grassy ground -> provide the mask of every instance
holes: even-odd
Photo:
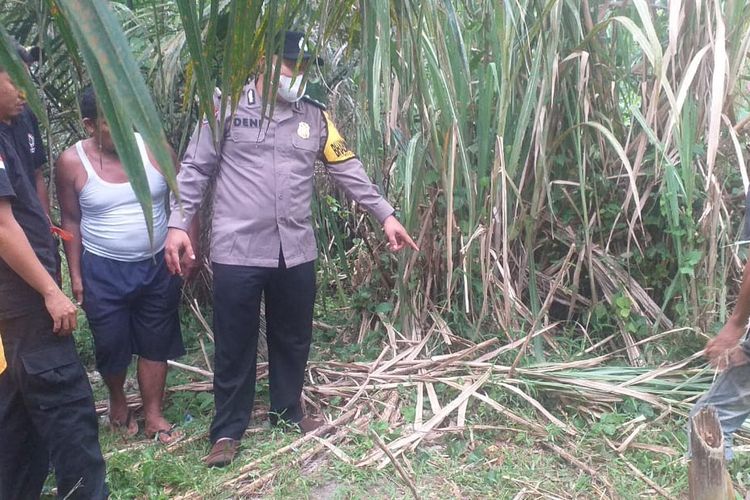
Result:
[[[577,429],[575,438],[563,436],[557,428],[548,425],[546,436],[534,436],[480,405],[470,404],[467,413],[467,430],[450,429],[455,420],[423,441],[417,449],[399,458],[422,498],[649,498],[658,496],[649,480],[678,498],[685,495],[687,484],[683,419],[671,416],[655,422],[648,408],[629,400],[612,406],[613,412],[586,416],[565,407],[565,401],[545,401],[545,406]],[[214,407],[210,392],[180,391],[169,393],[164,412],[170,421],[179,422],[187,437],[171,450],[145,439],[142,432],[134,439],[127,442],[109,430],[102,416],[100,439],[107,459],[108,479],[113,498],[175,498],[187,492],[206,499],[238,498],[225,482],[240,476],[243,466],[258,459],[259,463],[243,476],[244,485],[275,470],[277,474],[256,491],[258,496],[272,498],[394,498],[411,496],[409,488],[390,463],[382,469],[357,467],[329,452],[298,464],[293,459],[309,447],[268,459],[264,458],[301,437],[294,429],[271,428],[264,422],[263,411],[267,401],[267,380],[260,381],[257,399],[258,417],[245,438],[238,461],[225,469],[207,469],[200,463],[208,448],[207,431]],[[332,332],[316,330],[312,359],[324,360],[372,359],[380,339],[369,338],[363,343],[335,341]],[[197,340],[198,324],[191,315],[185,313],[182,324],[189,354],[181,361],[196,366],[205,366]],[[106,400],[106,391],[93,370],[92,343],[85,322],[77,335],[80,352],[91,373],[97,401]],[[339,450],[356,462],[375,448],[371,435],[360,432]],[[750,482],[749,459],[741,454],[730,469],[741,491]],[[621,443],[640,422],[650,421],[633,442],[652,449],[629,448],[620,455],[606,442]],[[206,380],[202,376],[172,368],[168,381],[169,387]],[[505,394],[488,394],[531,421],[539,421],[537,416]],[[368,425],[388,442],[398,437],[401,430],[374,418]],[[407,397],[399,409],[402,420],[413,419],[415,401]],[[131,393],[138,392],[132,372],[127,384]],[[47,494],[51,492],[52,481],[48,482]],[[635,466],[646,479],[632,470]]]

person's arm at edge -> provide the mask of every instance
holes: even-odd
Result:
[[[196,237],[198,233],[198,223],[195,219],[209,180],[219,166],[220,156],[215,147],[211,130],[208,121],[204,120],[198,124],[185,152],[177,176],[177,182],[180,195],[179,204],[175,195],[171,194],[171,212],[168,224],[169,230],[165,247],[165,259],[170,272],[184,276],[184,271],[181,264],[181,259],[185,258],[192,262],[197,261],[191,236]],[[218,97],[215,97],[214,106],[218,106]]]
[[[200,268],[199,244],[200,232],[200,213],[196,211],[186,232],[187,232],[193,252],[190,256],[186,251],[181,260],[182,273],[186,282],[191,280]],[[179,174],[181,167],[178,157],[174,149],[170,147],[170,152],[176,173]]]
[[[185,280],[190,281],[199,271],[201,266],[200,247],[200,213],[196,212],[191,221],[190,225],[187,230],[187,234],[191,245],[191,252],[184,252],[181,265],[184,269],[182,271]]]
[[[740,347],[740,340],[747,330],[748,320],[750,316],[750,257],[744,267],[740,290],[734,308],[731,315],[715,337],[708,342],[705,349],[705,355],[714,366],[724,368],[728,365],[742,364],[750,360],[750,341],[746,340]],[[746,241],[750,239],[750,191],[746,193],[745,210],[741,239]]]
[[[44,144],[44,140],[37,117],[27,106],[27,111],[31,124],[31,130],[34,140],[35,151],[32,151],[35,180],[35,187],[37,194],[39,200],[45,213],[52,224],[51,217],[51,206],[49,189],[43,173],[47,162],[47,150]]]
[[[722,368],[727,364],[738,364],[737,359],[729,360],[730,351],[738,347],[741,338],[745,334],[750,316],[750,258],[744,266],[743,276],[735,306],[730,317],[715,337],[708,342],[705,349],[705,355],[710,361],[712,365]],[[743,342],[742,349],[745,355],[750,355],[750,346]]]
[[[35,186],[38,198],[47,217],[51,222],[51,205],[49,195],[48,187],[43,174],[43,165],[35,170]]]
[[[23,230],[16,220],[13,214],[10,201],[6,198],[0,198],[0,256],[14,272],[18,275],[44,298],[45,305],[53,320],[53,331],[60,335],[70,335],[77,325],[76,307],[64,294],[57,285],[52,277],[38,259]]]
[[[360,159],[345,147],[345,142],[325,113],[321,111],[322,124],[321,151],[320,158],[326,166],[329,173],[337,184],[343,188],[349,198],[358,203],[382,224],[383,230],[388,240],[388,246],[391,251],[397,252],[408,246],[419,252],[419,248],[403,226],[394,215],[395,211],[379,191],[369,178]],[[330,141],[340,141],[346,150],[339,160],[333,157],[337,155],[329,145]]]
[[[81,214],[79,199],[79,194],[76,190],[75,183],[79,162],[77,155],[73,151],[67,150],[56,161],[55,177],[58,201],[60,205],[61,221],[62,228],[73,236],[63,243],[68,265],[72,292],[79,305],[83,303],[83,287],[81,271],[81,259],[83,248],[80,228]]]

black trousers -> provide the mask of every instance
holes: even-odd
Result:
[[[8,367],[0,377],[0,500],[38,499],[49,470],[50,458],[55,470],[59,498],[89,499],[102,499],[108,496],[105,480],[105,466],[98,440],[98,422],[95,412],[92,391],[87,377],[78,357],[72,337],[57,337],[52,332],[52,321],[45,309],[13,319],[0,320],[0,330]]]
[[[241,439],[249,423],[255,397],[257,349],[259,330],[261,296],[265,293],[266,324],[269,364],[270,405],[272,424],[279,418],[292,422],[299,422],[303,417],[300,399],[312,335],[313,310],[316,291],[314,261],[286,269],[283,260],[278,268],[268,268],[213,264],[214,290],[215,365],[214,392],[216,413],[210,429],[210,438],[213,443],[222,438]]]

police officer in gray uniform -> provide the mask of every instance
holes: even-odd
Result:
[[[315,161],[321,159],[337,185],[381,223],[393,252],[408,246],[419,249],[395,217],[393,207],[383,198],[320,105],[302,96],[302,75],[311,59],[302,32],[286,32],[283,41],[281,73],[273,115],[263,120],[263,73],[247,84],[233,114],[223,119],[223,134],[216,148],[209,124],[205,119],[197,128],[186,151],[178,178],[182,207],[173,201],[165,255],[171,271],[180,273],[180,257],[194,254],[186,231],[201,202],[210,177],[216,172],[211,251],[214,285],[215,366],[214,389],[216,412],[210,431],[212,450],[204,460],[210,466],[224,466],[232,461],[249,421],[255,395],[256,359],[261,297],[265,293],[271,417],[273,424],[280,419],[298,424],[304,433],[318,428],[323,422],[303,415],[300,400],[311,340],[315,285],[314,261],[318,252],[312,226],[311,204]],[[219,114],[219,97],[215,96],[217,130],[222,129]]]

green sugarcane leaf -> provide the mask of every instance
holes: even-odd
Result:
[[[216,120],[211,119],[214,113],[213,90],[214,86],[207,61],[211,54],[204,53],[203,45],[195,2],[191,0],[176,0],[185,33],[186,42],[196,70],[194,75],[198,91],[200,112],[207,120],[212,132],[214,141],[217,142]]]

